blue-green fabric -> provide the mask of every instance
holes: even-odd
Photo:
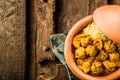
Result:
[[[55,55],[58,59],[65,67],[67,71],[69,79],[70,80],[79,80],[74,76],[73,75],[69,69],[65,61],[64,56],[64,44],[67,34],[67,32],[63,32],[65,33],[54,34],[50,36],[50,42],[52,45],[52,50]]]
[[[52,45],[52,50],[55,55],[59,60],[65,67],[68,73],[69,80],[72,80],[72,78],[69,70],[64,58],[64,44],[67,33],[65,32],[66,33],[59,34],[55,34],[50,36],[50,41]]]

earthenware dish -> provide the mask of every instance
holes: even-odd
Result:
[[[90,15],[78,21],[70,30],[66,38],[64,48],[64,54],[66,62],[68,66],[74,75],[75,74],[78,78],[86,80],[113,80],[119,77],[120,77],[120,69],[119,69],[112,73],[108,75],[104,76],[97,76],[97,77],[89,75],[90,74],[86,74],[79,69],[76,64],[74,58],[75,60],[73,52],[73,44],[72,44],[74,36],[79,33],[82,29],[88,25],[89,23],[94,21],[100,30],[104,33],[105,33],[105,35],[114,41],[118,43],[120,43],[120,36],[119,38],[120,32],[120,6],[114,5],[110,5],[108,6],[109,5],[101,7],[96,10],[95,11],[93,14],[94,15]]]

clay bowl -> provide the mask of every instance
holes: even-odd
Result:
[[[89,23],[94,21],[93,16],[94,15],[90,15],[80,20],[72,27],[67,36],[65,41],[64,50],[64,54],[66,62],[69,68],[72,72],[72,73],[78,77],[78,78],[86,80],[113,80],[119,77],[120,77],[120,69],[119,69],[112,73],[108,75],[104,76],[97,76],[97,77],[89,75],[90,74],[86,74],[80,70],[77,66],[75,62],[75,60],[72,50],[73,50],[73,46],[72,42],[75,35],[79,33],[85,26],[89,24]],[[96,18],[95,18],[96,20],[98,19]],[[110,32],[109,30],[108,32]]]

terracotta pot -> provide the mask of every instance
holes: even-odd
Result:
[[[80,20],[72,27],[67,36],[65,41],[64,50],[64,54],[66,62],[68,66],[74,75],[75,74],[78,78],[86,80],[113,80],[119,77],[120,77],[120,69],[119,69],[112,73],[108,75],[104,76],[99,76],[95,77],[88,74],[86,74],[79,69],[76,64],[74,58],[75,60],[73,53],[72,54],[73,47],[72,42],[75,35],[83,29],[81,28],[83,28],[91,22],[93,21],[93,15],[89,15],[91,16],[88,16]]]

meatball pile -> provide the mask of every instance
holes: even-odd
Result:
[[[75,60],[78,67],[85,73],[92,74],[90,75],[96,76],[100,76],[109,74],[114,71],[118,69],[120,66],[120,45],[115,43],[111,40],[106,37],[102,38],[94,38],[94,39],[89,35],[87,35],[83,33],[80,33],[76,35],[73,40],[73,45],[75,48],[74,54],[75,56]]]

